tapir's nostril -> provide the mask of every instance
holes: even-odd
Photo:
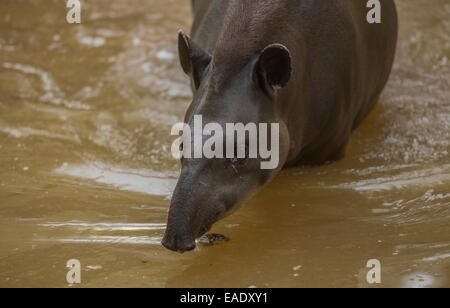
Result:
[[[183,252],[194,250],[196,246],[195,241],[194,239],[190,239],[186,237],[182,236],[181,237],[169,235],[167,232],[162,242],[162,245],[166,248],[173,251],[180,253],[185,253]]]

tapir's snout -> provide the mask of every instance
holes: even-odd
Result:
[[[191,251],[195,249],[196,245],[195,241],[196,240],[191,237],[184,234],[181,234],[175,231],[169,230],[168,230],[165,235],[163,240],[162,243],[163,246],[168,249],[179,253],[183,253],[187,251]]]
[[[210,230],[214,222],[218,220],[223,208],[220,202],[212,196],[215,195],[210,193],[212,187],[204,187],[208,184],[199,184],[199,182],[203,182],[201,177],[209,172],[199,170],[195,168],[183,168],[180,178],[173,194],[169,212],[167,226],[165,235],[162,241],[162,245],[170,250],[181,253],[194,250],[196,246],[196,240]]]
[[[170,210],[168,225],[162,243],[163,246],[168,249],[180,253],[194,250],[196,247],[196,239],[202,236],[211,229],[212,224],[194,220],[187,217],[185,212],[181,213],[174,207]]]
[[[196,202],[190,202],[188,196],[184,194],[176,194],[170,208],[168,222],[165,234],[161,244],[168,249],[180,253],[194,250],[196,247],[196,240],[202,236],[210,230],[213,224],[220,216],[209,207],[205,205],[208,203]],[[180,202],[179,200],[184,200],[184,202]]]
[[[190,207],[187,203],[182,207],[176,203],[172,202],[171,208],[169,212],[169,217],[165,235],[162,241],[162,245],[166,248],[179,253],[183,253],[187,251],[191,251],[195,249],[196,245],[195,241],[198,235],[194,230],[195,226],[193,223],[192,217],[189,217],[187,207]]]
[[[182,253],[194,250],[196,247],[196,239],[202,236],[211,229],[212,224],[208,224],[203,226],[201,230],[194,235],[189,233],[184,230],[179,228],[178,226],[168,227],[166,231],[165,235],[162,241],[162,245],[166,248],[175,252]]]
[[[168,215],[167,226],[162,244],[167,249],[181,253],[192,250],[196,248],[196,241],[210,231],[214,224],[232,214],[268,182],[275,174],[274,170],[261,170],[259,160],[238,161],[231,159],[184,159],[182,171],[172,197]]]

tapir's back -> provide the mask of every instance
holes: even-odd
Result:
[[[192,28],[192,38],[213,55],[221,32],[232,31],[232,28],[248,19],[253,24],[261,23],[260,33],[255,34],[261,39],[261,46],[265,46],[269,37],[276,42],[285,44],[293,50],[297,46],[305,49],[314,56],[310,60],[319,61],[323,66],[340,59],[333,59],[332,55],[345,57],[366,71],[367,83],[376,84],[375,92],[379,92],[384,86],[390,72],[395,52],[398,25],[395,5],[393,0],[381,0],[381,24],[369,24],[367,17],[368,12],[367,1],[361,0],[227,0],[193,0],[194,20]],[[244,44],[233,50],[237,52],[248,47],[247,43],[256,35],[242,30],[235,38]],[[231,11],[240,13],[230,25],[223,23]],[[375,71],[380,73],[369,76],[369,71]],[[308,63],[297,63],[303,67]],[[252,31],[258,31],[256,25]],[[234,44],[233,39],[227,44]]]

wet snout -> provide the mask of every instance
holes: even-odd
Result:
[[[162,245],[168,249],[179,253],[185,253],[183,252],[194,250],[196,246],[195,241],[193,237],[183,233],[172,229],[167,231],[164,238],[162,242]]]
[[[206,175],[202,174],[199,178],[198,174],[192,174],[187,168],[183,170],[176,188],[173,195],[169,213],[167,228],[162,244],[165,247],[173,251],[181,253],[195,249],[196,245],[196,239],[200,237],[210,230],[214,222],[216,222],[222,213],[224,207],[219,203],[211,192],[211,188]]]
[[[163,246],[170,250],[180,253],[193,250],[196,248],[196,239],[203,235],[211,229],[212,223],[206,222],[187,215],[186,211],[180,210],[175,206],[171,206],[167,228],[162,243]],[[192,206],[187,203],[183,206],[187,207]]]
[[[209,213],[208,204],[200,201],[190,201],[188,196],[184,194],[177,194],[171,205],[166,233],[162,242],[162,245],[170,250],[180,253],[188,251],[194,250],[196,246],[196,239],[200,237],[210,230],[215,218],[216,214]],[[180,199],[185,201],[181,203]]]
[[[194,250],[196,247],[196,239],[203,235],[211,229],[212,224],[205,224],[199,232],[194,236],[195,233],[187,232],[177,226],[169,227],[167,228],[166,233],[162,242],[162,245],[168,249],[176,252],[181,253]]]

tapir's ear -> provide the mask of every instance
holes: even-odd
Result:
[[[178,39],[178,43],[180,62],[184,72],[193,78],[196,89],[199,87],[203,74],[212,59],[211,55],[205,50],[199,46],[180,29]]]
[[[291,57],[290,52],[286,46],[279,44],[271,44],[264,49],[260,55],[257,65],[257,70],[260,76],[264,80],[265,86],[270,88],[269,90],[275,91],[286,86],[291,78],[292,67],[291,66]]]

